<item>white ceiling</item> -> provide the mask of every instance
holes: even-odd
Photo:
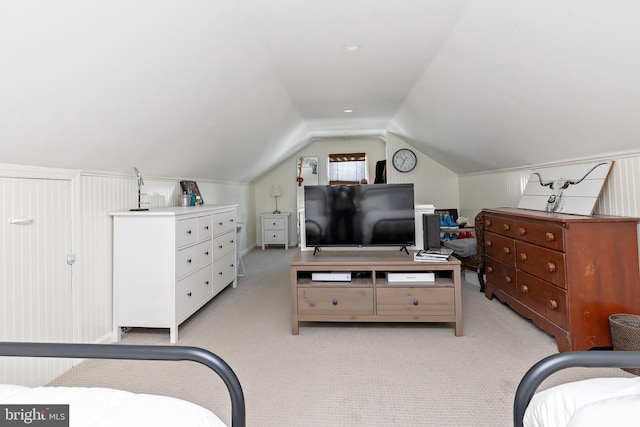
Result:
[[[86,2],[79,0],[6,0],[0,4],[0,162],[126,173],[136,166],[146,175],[238,181],[250,181],[318,137],[396,134],[458,174],[636,150],[640,145],[640,2],[633,0],[528,0],[119,0]],[[343,45],[361,45],[357,52],[344,52]]]

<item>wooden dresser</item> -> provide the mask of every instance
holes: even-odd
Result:
[[[486,277],[485,296],[490,299],[494,296],[556,338],[559,351],[584,350],[596,347],[611,347],[611,340],[608,318],[613,313],[640,313],[640,278],[638,258],[637,218],[632,218],[595,215],[591,217],[550,213],[511,208],[484,209],[485,233]]]

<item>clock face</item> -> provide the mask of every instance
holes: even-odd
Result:
[[[417,161],[416,154],[412,150],[408,149],[401,149],[396,151],[392,159],[393,166],[400,172],[408,172],[412,170],[416,167]]]

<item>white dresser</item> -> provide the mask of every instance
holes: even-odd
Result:
[[[278,214],[268,213],[264,213],[261,215],[262,221],[262,250],[265,250],[265,245],[274,244],[283,244],[285,249],[288,249],[289,229],[289,219],[290,213],[283,212]]]
[[[119,341],[122,327],[170,328],[170,343],[178,340],[178,326],[229,284],[236,288],[236,239],[237,205],[206,205],[196,207],[178,207],[155,209],[139,212],[113,212],[113,282],[113,341]]]

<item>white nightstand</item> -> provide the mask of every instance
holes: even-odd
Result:
[[[285,249],[288,249],[289,219],[290,213],[283,212],[278,214],[268,213],[264,213],[261,215],[262,221],[262,250],[264,250],[266,244],[283,244]]]

